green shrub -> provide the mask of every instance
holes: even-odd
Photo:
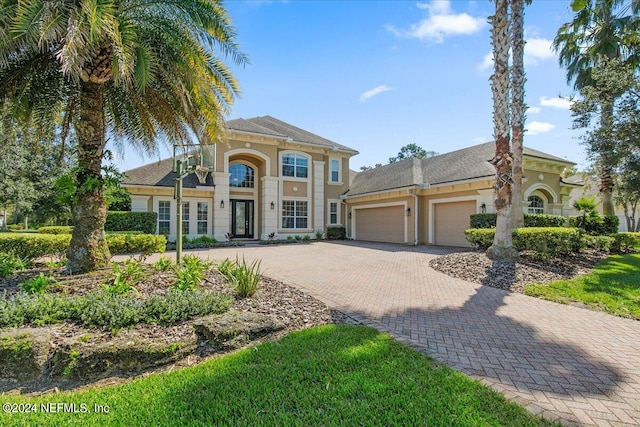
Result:
[[[218,271],[225,276],[229,283],[229,285],[235,289],[240,297],[252,296],[257,291],[259,282],[262,278],[262,274],[260,270],[261,260],[256,259],[248,265],[243,256],[241,263],[236,256],[236,262],[226,259],[217,265]]]
[[[543,227],[520,228],[513,231],[513,239],[514,247],[520,251],[532,251],[537,255],[543,258],[550,256],[560,256],[580,251],[586,247],[586,242],[580,229],[573,228]]]
[[[588,235],[613,235],[617,233],[619,228],[619,218],[614,215],[602,217],[598,215],[594,215],[590,216],[585,216],[569,217],[569,226],[583,229]]]
[[[144,255],[148,255],[152,253],[161,253],[165,251],[166,247],[166,237],[162,235],[148,234],[107,234],[106,239],[111,255],[127,253],[140,253]]]
[[[465,235],[468,242],[475,248],[479,250],[486,250],[492,245],[495,233],[495,228],[473,228],[465,230]]]
[[[481,213],[475,214],[470,215],[470,229],[483,229],[494,228],[496,225],[497,214],[493,213]]]
[[[176,290],[181,291],[191,291],[196,290],[204,279],[205,271],[210,267],[210,263],[205,261],[194,255],[188,255],[182,258],[182,265],[177,265],[175,269],[176,280],[173,285]]]
[[[585,247],[586,242],[581,231],[574,228],[546,227],[532,227],[528,228],[513,229],[512,233],[514,246],[518,251],[522,251],[526,250],[531,251],[542,257],[555,256],[576,252]],[[469,229],[464,231],[467,239],[474,247],[481,250],[485,250],[492,245],[495,232],[495,229]]]
[[[189,290],[181,291],[171,289],[167,295],[155,295],[148,298],[144,303],[144,309],[147,323],[171,324],[194,317],[212,314],[219,314],[224,312],[229,308],[233,301],[233,297],[229,294],[217,293],[206,290]]]
[[[57,283],[56,279],[51,276],[45,276],[42,272],[36,277],[28,280],[20,284],[20,287],[22,291],[28,294],[44,294],[49,287]]]
[[[41,234],[52,234],[56,235],[61,234],[72,234],[74,226],[46,226],[44,227],[40,227],[37,231]]]
[[[345,227],[327,227],[326,234],[326,238],[329,240],[342,240],[346,239],[346,231]]]
[[[105,231],[139,231],[146,234],[153,234],[156,232],[157,218],[157,212],[125,212],[109,211],[106,218],[105,227]]]
[[[161,256],[153,265],[154,268],[158,271],[167,271],[172,267],[173,263],[170,258],[163,256]]]
[[[0,252],[0,277],[6,277],[13,274],[16,270],[23,270],[29,266],[29,262],[14,255],[10,253]]]
[[[68,249],[71,238],[70,234],[18,234],[2,233],[0,237],[0,252],[8,253],[22,259],[29,260],[46,256],[53,256],[62,258]],[[106,240],[112,255],[117,254],[139,252],[146,255],[156,252],[164,252],[166,247],[166,236],[143,234],[106,234]]]
[[[5,233],[0,235],[0,252],[4,252],[12,254],[21,259],[30,260],[45,256],[52,256],[63,257],[67,250],[72,236],[68,234],[52,235],[54,234],[15,234]]]
[[[143,322],[167,324],[182,321],[197,316],[222,313],[229,308],[233,300],[232,295],[202,290],[181,292],[171,291],[165,295],[154,295],[143,301],[130,296],[112,295],[100,290],[96,290],[84,295],[71,298],[52,294],[32,295],[21,293],[9,299],[0,299],[0,327],[12,326],[17,327],[27,324],[38,326],[69,321],[76,322],[86,327],[104,327],[114,330],[134,325]]]
[[[243,257],[241,264],[236,258],[236,266],[233,272],[234,282],[233,284],[240,297],[252,296],[258,290],[258,284],[262,277],[260,270],[261,260],[256,259],[248,265]]]
[[[563,216],[559,215],[539,214],[524,214],[524,227],[565,227],[567,219]],[[480,214],[472,214],[470,217],[470,228],[494,228],[496,225],[496,213],[482,213]]]
[[[612,250],[616,252],[627,252],[634,251],[640,244],[640,232],[621,232],[614,235],[614,242],[612,246]]]
[[[615,245],[615,238],[611,236],[596,236],[586,235],[584,236],[587,246],[587,247],[591,248],[605,252],[610,252]]]
[[[561,215],[541,214],[524,214],[524,219],[525,227],[565,227],[567,222],[567,218]]]
[[[112,274],[110,279],[110,283],[103,285],[103,289],[108,293],[114,295],[127,295],[133,291],[137,292],[137,289],[133,286],[137,283],[144,277],[144,273],[140,260],[127,259],[122,265],[117,263],[113,263]]]

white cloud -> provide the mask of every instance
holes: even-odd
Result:
[[[542,122],[534,121],[527,124],[526,127],[527,131],[527,135],[536,135],[548,132],[554,129],[556,125],[546,122]]]
[[[487,138],[483,136],[478,136],[480,137],[475,137],[473,138],[473,142],[478,143],[483,143],[487,142],[491,140],[490,138]]]
[[[542,109],[538,107],[530,107],[527,109],[527,113],[532,114],[536,114],[540,113]]]
[[[407,30],[399,30],[392,26],[386,26],[387,30],[400,37],[416,38],[422,40],[428,40],[437,43],[442,43],[445,37],[457,35],[469,35],[477,32],[487,24],[485,17],[474,17],[466,13],[455,14],[452,10],[450,0],[433,0],[429,3],[417,3],[418,8],[426,10],[429,16],[421,21],[413,25]]]
[[[381,85],[381,86],[376,87],[367,91],[366,91],[360,95],[359,101],[362,102],[366,101],[366,100],[371,98],[382,93],[393,90],[385,85]]]
[[[477,69],[480,71],[491,69],[493,66],[493,55],[491,51],[484,56],[483,60],[479,65],[478,63]]]
[[[550,107],[567,110],[571,109],[572,102],[568,99],[558,97],[552,98],[548,98],[544,96],[540,98],[540,105],[543,106]]]

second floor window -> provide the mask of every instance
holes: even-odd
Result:
[[[283,154],[282,157],[282,176],[290,177],[303,178],[308,178],[308,158],[301,155],[295,154]]]
[[[332,159],[330,163],[331,171],[330,170],[331,175],[330,176],[331,182],[335,183],[340,182],[340,164],[339,160]]]

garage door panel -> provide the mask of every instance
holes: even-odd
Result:
[[[434,224],[435,236],[434,243],[438,245],[467,247],[471,246],[465,237],[464,230],[468,229],[470,225],[470,215],[476,213],[476,201],[464,201],[462,202],[438,203],[434,204]]]
[[[404,243],[404,233],[405,225],[404,206],[392,206],[372,208],[365,208],[357,209],[356,214],[356,239],[369,241],[399,243]]]

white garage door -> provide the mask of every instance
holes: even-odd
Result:
[[[470,227],[470,215],[476,213],[476,201],[465,201],[463,202],[439,203],[434,205],[434,221],[435,239],[434,243],[438,245],[468,247],[472,246],[468,242],[465,237],[464,231]]]
[[[404,221],[405,219],[403,206],[387,206],[389,207],[366,208],[356,210],[356,239],[369,241],[399,243],[404,243]]]

